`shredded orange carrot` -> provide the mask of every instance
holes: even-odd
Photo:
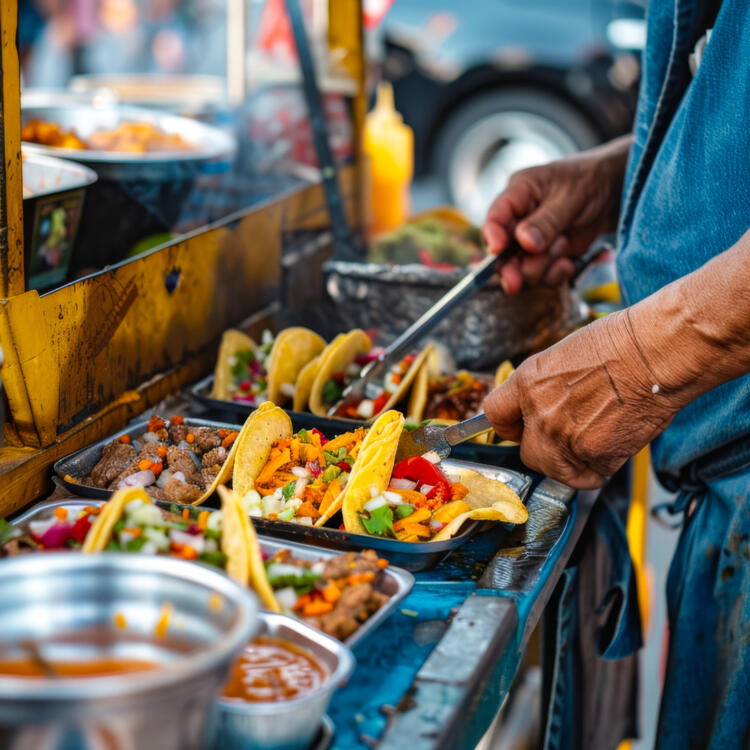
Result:
[[[182,520],[186,522],[190,521],[190,511],[187,507],[182,510]]]
[[[161,638],[165,637],[168,629],[173,609],[172,605],[166,602],[162,607],[160,616],[155,627],[155,633],[156,637]]]
[[[62,507],[55,508],[54,514],[57,519],[61,521],[66,521],[68,517],[68,512],[66,508]]]
[[[341,488],[337,479],[334,479],[329,485],[321,502],[319,508],[320,516],[324,515],[341,492]]]
[[[93,506],[88,505],[84,507],[82,512],[85,513],[92,515],[97,515],[101,512],[101,508]]]
[[[312,597],[309,593],[301,595],[298,599],[297,602],[292,609],[298,610],[302,609],[312,601]]]
[[[192,433],[187,433],[185,438],[186,442],[191,443],[195,442],[195,435]]]
[[[138,466],[139,470],[143,471],[147,470],[151,468],[151,461],[147,459],[141,459],[138,464]]]
[[[320,517],[321,514],[317,508],[309,500],[305,500],[299,507],[296,511],[295,515],[298,517],[305,517],[305,516],[313,518],[315,520]]]
[[[207,510],[205,510],[200,512],[197,523],[198,529],[203,532],[207,527],[207,523],[210,513],[211,512]]]
[[[131,443],[131,439],[129,435],[125,434],[126,435],[122,435],[118,438],[118,442],[125,444],[129,444]]]
[[[401,496],[407,503],[414,505],[418,507],[425,504],[426,500],[425,495],[414,490],[406,490],[389,487],[388,492],[394,492]]]
[[[235,431],[231,431],[228,435],[223,438],[221,445],[226,451],[233,445],[237,438],[240,432]]]
[[[196,550],[190,546],[184,545],[179,553],[179,556],[187,560],[194,560],[199,556]]]
[[[460,500],[464,498],[469,494],[469,490],[466,486],[459,482],[452,483],[452,500]]]
[[[256,484],[268,485],[270,481],[276,471],[286,464],[290,462],[291,458],[290,451],[288,448],[283,450],[274,458],[267,463],[258,476],[256,480]]]
[[[388,560],[387,560],[383,558],[379,558],[376,563],[378,568],[382,570],[383,569],[387,568],[389,564]]]
[[[142,533],[142,529],[139,527],[125,527],[122,532],[127,532],[131,534],[135,540],[140,537]]]
[[[333,607],[333,604],[327,601],[321,599],[312,601],[303,607],[303,616],[312,617],[322,615],[332,611]]]
[[[164,458],[166,456],[167,450],[166,446],[160,445],[157,450],[157,454],[160,458]]]
[[[341,595],[341,591],[335,583],[331,582],[322,590],[323,597],[327,602],[334,603],[339,599]]]

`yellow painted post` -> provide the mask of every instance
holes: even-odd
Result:
[[[20,128],[20,72],[18,52],[16,43],[18,10],[17,0],[1,0],[0,5],[0,86],[2,97],[0,107],[0,297],[7,297],[24,292],[23,219],[22,215],[23,197]]]

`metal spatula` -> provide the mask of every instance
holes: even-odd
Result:
[[[428,424],[409,432],[404,429],[400,439],[396,459],[398,461],[415,456],[419,456],[432,450],[439,455],[442,460],[450,455],[452,447],[460,443],[471,439],[493,427],[483,412],[473,417],[453,425],[436,425]]]

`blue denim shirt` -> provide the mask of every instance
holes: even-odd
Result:
[[[692,79],[687,58],[710,21],[710,0],[651,0],[648,17],[648,33],[633,145],[628,165],[619,230],[618,274],[626,303],[632,304],[700,266],[735,243],[750,225],[750,2],[746,0],[723,0],[696,77]],[[745,376],[712,390],[682,410],[652,448],[656,469],[672,476],[691,461],[750,433],[750,376]]]

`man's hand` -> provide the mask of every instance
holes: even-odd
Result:
[[[750,373],[750,239],[750,229],[732,247],[699,268],[629,308],[613,314],[574,333],[551,348],[525,361],[505,383],[492,391],[484,401],[485,411],[499,437],[521,443],[521,459],[531,468],[580,489],[594,488],[667,427],[674,415],[687,404],[718,385]]]
[[[525,252],[522,257],[512,259],[503,265],[499,273],[509,294],[517,292],[523,284],[534,285],[541,282],[552,285],[558,284],[573,275],[574,267],[569,258],[583,253],[596,237],[615,229],[628,151],[631,139],[628,135],[604,146],[546,165],[523,170],[512,176],[505,191],[495,200],[486,217],[483,233],[489,252],[500,254],[514,236]]]
[[[499,437],[520,443],[522,460],[529,467],[578,489],[591,489],[599,486],[629,458],[666,428],[680,405],[676,399],[653,388],[655,377],[642,357],[631,330],[627,311],[609,316],[571,335],[553,347],[525,361],[506,382],[490,393],[484,403],[485,411]]]

